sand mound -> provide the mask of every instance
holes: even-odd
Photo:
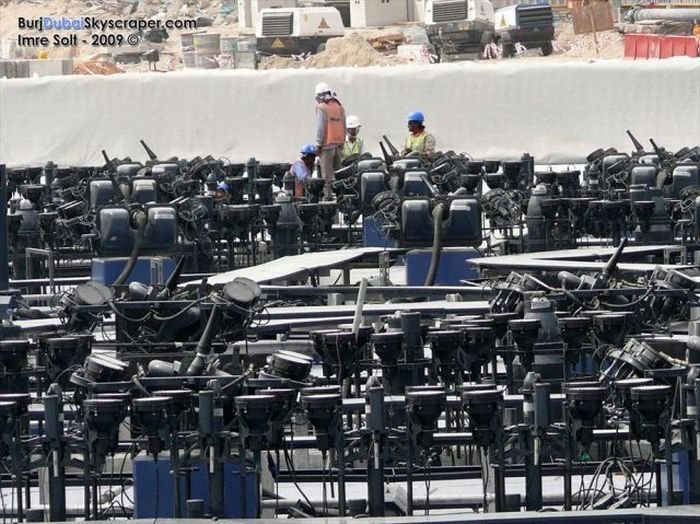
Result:
[[[365,38],[355,32],[343,37],[333,38],[326,43],[326,50],[304,59],[299,59],[275,56],[264,58],[261,65],[262,69],[283,68],[315,68],[380,66],[393,65],[407,63],[407,59],[393,55],[383,55],[372,47]]]

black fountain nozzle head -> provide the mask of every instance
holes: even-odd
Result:
[[[269,205],[273,203],[273,194],[272,190],[273,180],[272,178],[257,178],[255,181],[255,188],[259,198],[259,202],[264,205]]]
[[[277,204],[272,204],[268,205],[261,205],[260,210],[261,216],[264,221],[268,227],[272,227],[276,226],[278,220],[281,212],[281,205]]]
[[[269,389],[261,389],[256,391],[256,395],[272,396],[273,398],[271,409],[271,420],[278,422],[282,422],[288,418],[294,408],[298,394],[297,390],[290,388],[271,388]]]
[[[389,366],[396,365],[403,353],[403,332],[385,332],[383,333],[376,333],[371,336],[372,345],[383,366]]]
[[[164,429],[171,427],[175,417],[172,398],[164,396],[155,396],[132,400],[132,414],[135,424],[141,427],[143,431],[149,440],[149,451],[155,458],[162,450],[164,445],[161,436]]]
[[[565,383],[562,388],[568,402],[571,415],[574,419],[581,420],[583,424],[589,426],[593,425],[595,418],[601,413],[606,392],[605,388],[592,381]]]
[[[303,203],[296,206],[296,207],[299,218],[303,223],[311,223],[315,217],[319,215],[320,204],[316,203]]]
[[[478,161],[470,160],[465,163],[466,167],[467,174],[472,175],[480,175],[485,166],[485,161]]]
[[[345,378],[350,373],[353,367],[357,364],[359,347],[354,333],[347,331],[335,331],[322,334],[323,342],[321,346],[323,351],[322,355],[325,365],[334,366],[338,368],[339,378],[341,373]]]
[[[638,201],[634,201],[631,203],[634,213],[637,217],[642,223],[649,221],[653,215],[655,210],[656,204],[654,201],[648,200],[642,200]]]
[[[537,340],[541,324],[539,319],[515,319],[509,321],[508,325],[515,343],[518,345],[519,350],[527,353],[532,352],[534,345]]]
[[[309,200],[314,203],[318,203],[320,201],[320,197],[323,191],[325,184],[325,179],[321,178],[312,178],[308,177],[304,182],[305,188],[309,196]]]
[[[613,345],[618,346],[623,344],[625,336],[628,332],[627,319],[623,314],[604,314],[593,316],[593,322],[594,330],[596,335],[602,342]]]
[[[12,237],[17,235],[22,223],[23,219],[22,215],[18,214],[8,214],[6,217],[8,234]]]
[[[462,338],[462,333],[457,330],[439,330],[429,332],[428,337],[433,355],[438,358],[445,364],[456,358]]]
[[[28,184],[20,186],[20,191],[23,197],[30,201],[32,204],[37,205],[41,199],[44,193],[45,189],[45,185],[33,184]]]
[[[191,409],[194,404],[194,398],[192,390],[180,389],[173,389],[171,390],[160,390],[155,393],[158,397],[165,397],[171,399],[170,406],[172,414],[172,420],[174,425],[183,413]]]
[[[550,220],[554,219],[558,212],[561,206],[561,200],[558,198],[549,198],[547,199],[543,199],[540,203],[542,214],[546,220]]]
[[[28,340],[18,339],[20,340],[0,340],[0,367],[4,368],[6,372],[12,373],[17,372],[26,367],[27,363],[28,354],[31,344]]]
[[[495,322],[491,319],[482,319],[480,320],[469,321],[466,325],[461,326],[460,329],[464,346],[472,353],[480,358],[488,358],[491,354],[495,338],[494,328],[493,327]]]
[[[271,395],[258,395],[250,395],[238,396],[234,398],[237,413],[241,424],[247,429],[248,433],[246,443],[248,447],[252,447],[258,450],[262,449],[263,441],[263,437],[267,434],[272,416],[275,402],[275,397]]]
[[[5,394],[0,394],[0,458],[4,458],[12,455],[12,449],[19,441],[19,435],[28,422],[26,419],[29,413],[29,406],[31,403],[31,396],[27,393],[7,393]]]
[[[124,400],[112,398],[103,398],[99,397],[85,399],[82,404],[83,416],[88,428],[95,432],[98,436],[104,436],[109,435],[113,432],[118,431],[119,424],[126,415],[127,409]]]
[[[222,292],[224,298],[238,306],[246,309],[254,306],[262,294],[262,291],[259,285],[251,279],[243,277],[236,277],[235,279],[224,286]]]
[[[569,347],[575,349],[579,348],[588,340],[588,336],[592,323],[590,318],[584,317],[560,317],[558,320],[559,327],[564,341]]]
[[[615,390],[620,401],[629,414],[630,430],[630,435],[633,440],[639,441],[641,437],[641,419],[640,415],[633,405],[631,394],[631,389],[635,387],[653,385],[653,378],[631,378],[614,381]]]
[[[340,393],[318,394],[304,395],[302,389],[302,405],[308,416],[309,421],[313,425],[317,441],[317,448],[322,451],[326,451],[332,448],[335,442],[339,428],[337,427],[342,413],[342,398]]]
[[[496,173],[499,169],[501,165],[501,161],[495,160],[485,160],[483,163],[485,172],[488,174],[492,173]]]
[[[44,350],[47,357],[55,366],[66,368],[75,363],[80,362],[84,362],[85,358],[90,354],[93,338],[92,334],[72,335],[69,336],[44,339],[41,345]]]
[[[309,376],[313,362],[312,358],[300,353],[286,350],[278,350],[270,356],[269,371],[272,375],[297,382],[304,382]]]
[[[83,418],[86,425],[89,450],[96,464],[101,465],[107,455],[116,451],[119,439],[119,427],[127,413],[127,405],[123,399],[105,398],[96,397],[84,400],[82,404]]]
[[[535,173],[535,177],[538,183],[546,184],[551,186],[556,181],[557,177],[557,173],[553,171],[545,171],[543,172],[539,172]]]
[[[576,433],[576,439],[582,444],[585,449],[589,449],[593,441],[593,431],[595,420],[602,410],[606,389],[599,386],[587,387],[583,386],[575,387],[571,385],[567,385],[564,389],[569,409],[570,417],[581,422],[581,426]]]
[[[605,213],[606,218],[610,221],[615,221],[619,219],[624,215],[625,211],[628,207],[628,200],[605,200],[603,204],[603,209]]]
[[[462,390],[461,395],[464,408],[469,416],[469,422],[470,428],[478,445],[483,448],[487,448],[495,442],[496,438],[496,434],[499,429],[499,414],[503,405],[503,390],[492,388],[490,389],[476,389]]]
[[[407,390],[405,395],[406,401],[406,405],[409,417],[415,426],[414,433],[417,444],[426,449],[432,445],[434,431],[437,429],[437,422],[444,410],[446,405],[446,392],[441,388],[438,390]]]
[[[507,332],[508,328],[508,322],[518,318],[518,313],[487,313],[486,318],[493,320],[493,331],[497,340],[502,340]]]
[[[477,189],[483,178],[483,175],[480,170],[476,173],[468,173],[460,175],[459,179],[461,186],[465,188],[469,194],[474,194]]]
[[[490,189],[500,189],[505,187],[507,181],[506,177],[503,173],[497,172],[489,172],[488,170],[484,176],[484,180],[489,188]]]
[[[664,433],[664,428],[662,418],[667,411],[672,394],[672,388],[668,385],[651,385],[647,386],[638,386],[630,388],[630,393],[633,409],[639,414],[641,422],[641,436],[656,446]]]
[[[125,379],[128,364],[115,358],[102,354],[91,354],[86,359],[83,367],[84,371],[84,378],[89,381],[97,383],[110,382],[119,382]]]

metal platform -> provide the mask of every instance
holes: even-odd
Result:
[[[468,260],[468,263],[482,270],[487,269],[499,272],[508,272],[514,270],[547,271],[588,271],[599,272],[603,270],[607,260],[615,251],[615,247],[595,247],[530,253],[526,254],[489,257]],[[633,262],[624,262],[625,258],[641,257],[648,255],[664,255],[665,259],[672,253],[679,252],[679,246],[665,245],[656,246],[631,246],[625,248],[617,268],[618,272],[638,274],[648,274],[652,272],[658,267],[674,269],[680,269],[693,267],[689,265],[637,263]]]
[[[223,285],[238,277],[248,278],[260,284],[284,281],[308,276],[320,270],[344,268],[353,263],[366,262],[383,252],[395,254],[399,254],[405,251],[401,249],[387,249],[375,247],[365,247],[323,252],[309,253],[284,257],[256,266],[229,271],[211,277],[206,281],[211,285]],[[202,280],[196,280],[187,282],[187,286],[198,285]]]

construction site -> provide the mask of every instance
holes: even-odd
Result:
[[[700,5],[697,1],[513,0],[0,0],[0,507],[3,523],[97,521],[268,523],[298,518],[314,523],[486,523],[633,524],[700,523]]]

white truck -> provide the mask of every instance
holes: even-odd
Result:
[[[340,13],[337,9],[330,7],[311,7],[297,8],[267,8],[260,11],[255,32],[258,53],[286,56],[308,53],[315,53],[325,49],[325,43],[329,38],[344,36],[344,28]]]

